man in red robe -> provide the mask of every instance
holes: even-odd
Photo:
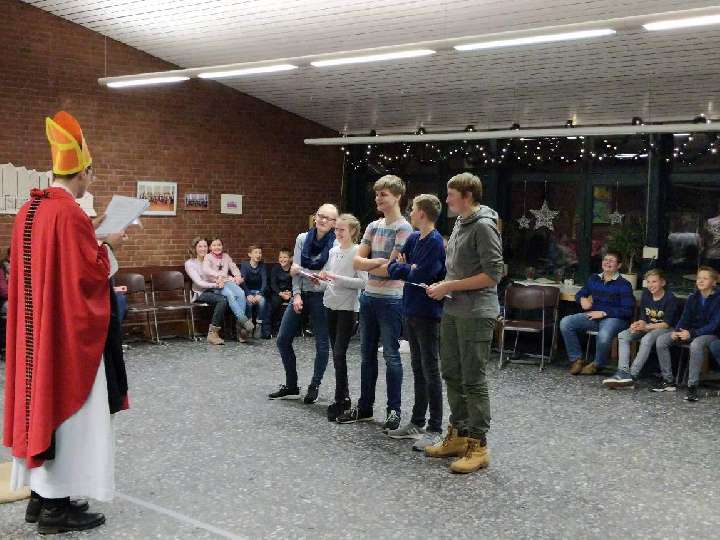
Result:
[[[89,150],[78,121],[65,111],[46,119],[46,133],[51,146],[54,180],[48,190],[33,189],[29,200],[18,212],[12,233],[6,345],[7,352],[3,444],[12,448],[13,461],[11,488],[30,486],[32,495],[26,514],[26,521],[38,523],[38,532],[44,534],[90,529],[105,522],[103,514],[89,513],[87,501],[70,500],[71,496],[88,496],[101,500],[111,500],[114,489],[114,451],[111,414],[127,407],[127,386],[122,359],[115,354],[119,347],[111,315],[112,291],[109,278],[118,268],[113,252],[122,242],[123,234],[110,235],[100,244],[96,239],[93,224],[75,200],[83,196],[94,177]]]

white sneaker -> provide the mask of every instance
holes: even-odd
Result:
[[[411,423],[406,424],[406,425],[395,430],[390,430],[386,432],[388,436],[394,439],[419,439],[426,433],[424,429],[417,426]]]
[[[426,432],[425,435],[418,439],[413,445],[412,449],[420,452],[424,451],[426,447],[433,446],[442,442],[443,438],[442,433],[432,432]]]
[[[410,349],[409,342],[406,340],[399,340],[399,353],[401,354],[405,353],[409,354],[410,353]],[[382,353],[383,352],[383,348],[381,345],[378,349],[378,353]]]

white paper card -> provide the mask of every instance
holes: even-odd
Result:
[[[96,235],[98,238],[123,231],[145,211],[149,206],[149,201],[131,197],[115,195],[111,200],[105,212],[106,217],[96,231]]]

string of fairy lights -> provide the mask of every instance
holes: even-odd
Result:
[[[349,145],[340,147],[345,154],[349,169],[355,171],[375,164],[390,172],[400,172],[413,161],[424,167],[455,160],[462,160],[465,164],[481,169],[494,167],[505,164],[531,169],[557,165],[572,168],[584,161],[626,163],[630,162],[641,163],[648,159],[649,155],[656,147],[647,136],[630,136],[607,138],[595,138],[592,145],[588,144],[589,138],[582,136],[508,139],[493,143],[462,140],[446,142],[371,144],[364,146]],[[675,134],[672,154],[664,159],[688,166],[695,165],[704,158],[720,154],[720,134]]]

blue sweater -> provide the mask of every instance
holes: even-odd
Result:
[[[621,276],[607,282],[603,282],[603,280],[598,274],[592,274],[585,285],[576,295],[576,300],[579,304],[580,298],[591,296],[593,300],[592,311],[601,311],[606,312],[608,318],[615,318],[627,320],[631,320],[633,316],[636,303],[631,284]]]
[[[409,236],[402,250],[406,263],[392,262],[388,267],[388,273],[391,279],[397,279],[415,283],[424,283],[428,285],[444,280],[445,274],[445,250],[442,237],[438,231],[434,230],[424,238],[420,240],[420,231],[415,231]],[[405,283],[403,294],[403,311],[406,316],[440,319],[442,315],[442,302],[431,299],[423,288]]]
[[[261,296],[265,296],[268,287],[267,278],[267,272],[264,262],[260,261],[257,268],[253,268],[250,264],[250,262],[242,262],[240,268],[241,274],[245,281],[242,286],[246,291],[257,290]]]
[[[697,290],[688,297],[684,310],[676,328],[689,331],[691,339],[704,335],[710,335],[716,333],[720,327],[720,293],[716,288],[702,303],[701,293]]]
[[[640,319],[650,324],[665,323],[672,327],[674,327],[680,315],[678,301],[672,292],[666,291],[661,299],[657,301],[653,300],[652,295],[648,289],[644,289],[642,294],[640,308]]]

